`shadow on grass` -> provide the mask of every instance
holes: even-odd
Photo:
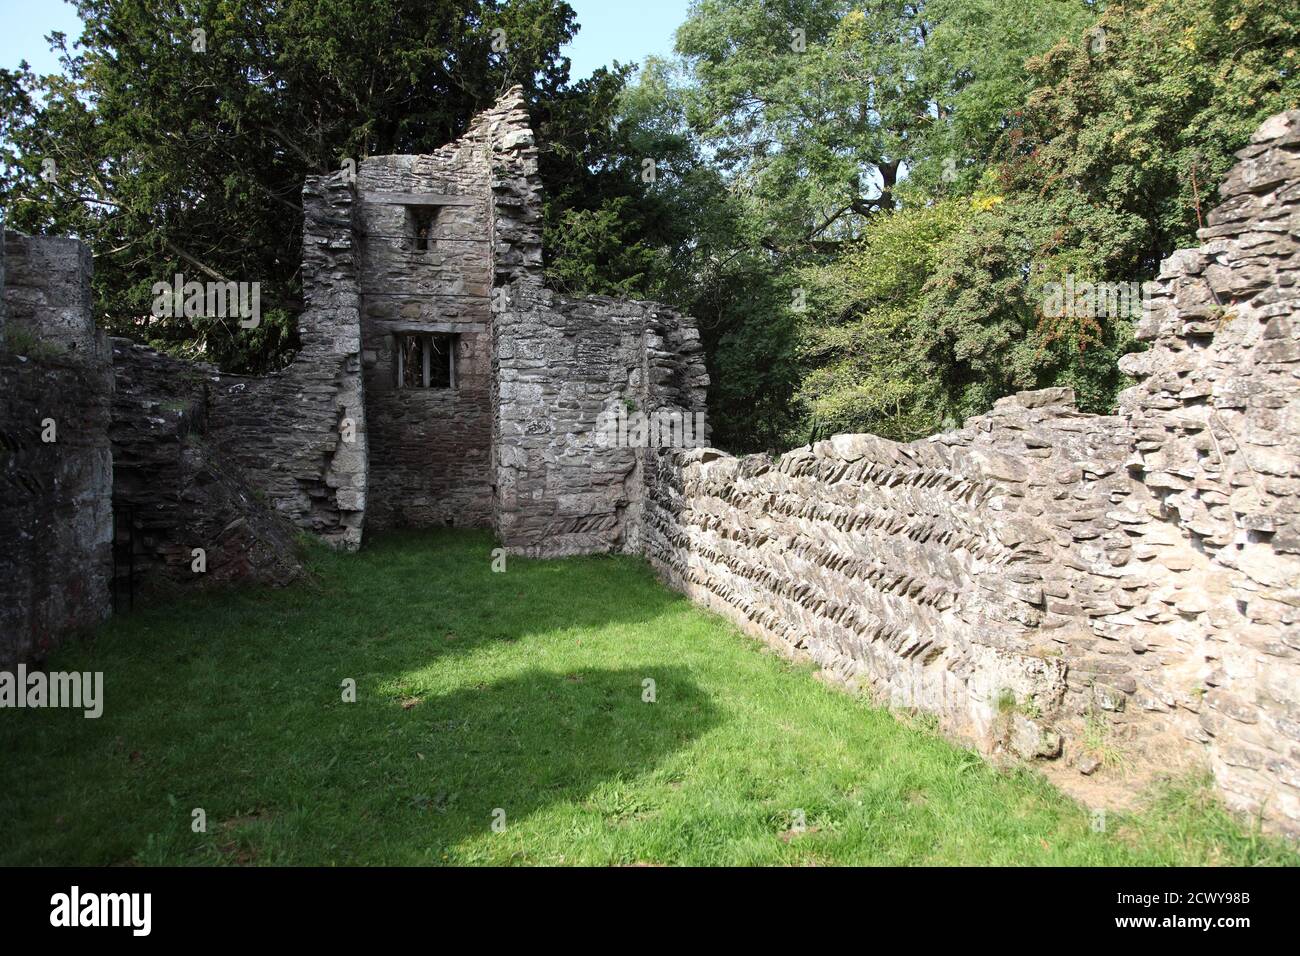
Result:
[[[283,590],[249,589],[186,599],[115,620],[95,642],[63,648],[49,668],[105,671],[105,716],[90,722],[68,711],[21,711],[0,724],[0,748],[5,754],[0,815],[13,822],[0,862],[94,864],[121,862],[432,863],[461,841],[490,832],[496,809],[504,810],[507,829],[555,802],[580,801],[602,782],[641,775],[717,723],[717,711],[684,668],[583,668],[581,650],[566,651],[548,671],[533,656],[579,635],[650,623],[677,604],[637,563],[617,558],[538,563],[511,558],[507,574],[491,573],[492,536],[464,532],[385,536],[357,556],[316,554],[314,581]],[[658,703],[642,702],[642,680],[651,675],[658,682]],[[209,833],[190,832],[192,808],[204,808]],[[357,703],[343,703],[339,683],[356,680]]]
[[[353,732],[349,758],[335,764],[338,772],[312,789],[318,799],[332,796],[339,805],[356,797],[357,778],[380,770],[388,795],[368,802],[382,824],[371,837],[388,845],[379,856],[390,862],[418,862],[426,853],[432,861],[464,840],[494,832],[494,821],[510,829],[554,803],[580,803],[604,782],[639,778],[718,723],[717,711],[684,668],[655,668],[657,701],[643,701],[643,669],[586,669],[563,673],[532,669],[478,687],[461,689],[410,705],[406,711],[371,720],[360,741]],[[347,844],[347,821],[340,820],[328,829],[336,840]],[[366,826],[359,823],[354,833],[364,845]]]
[[[587,668],[565,673],[529,669],[507,678],[420,699],[390,700],[375,697],[333,709],[307,733],[292,729],[274,746],[260,740],[247,750],[195,752],[157,783],[147,833],[135,833],[124,857],[148,864],[367,864],[408,865],[484,861],[531,862],[527,849],[556,835],[537,831],[517,844],[510,833],[553,805],[581,805],[606,782],[633,784],[718,723],[717,709],[684,668],[656,667],[657,701],[642,700],[642,670]],[[207,835],[188,832],[190,806],[204,806],[211,822]],[[295,726],[295,717],[267,712],[260,721]],[[154,787],[146,786],[131,801],[138,816]],[[504,841],[514,854],[482,842],[466,846],[481,837]],[[592,826],[604,826],[604,811],[590,808]],[[116,817],[135,822],[129,811]]]

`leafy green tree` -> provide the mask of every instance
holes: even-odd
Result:
[[[1127,241],[1120,260],[1105,265],[1149,276],[1172,249],[1191,243],[1204,216],[1214,204],[1216,186],[1262,119],[1300,104],[1300,3],[1295,0],[1151,0],[1113,4],[1083,34],[1067,37],[1029,65],[1036,84],[1008,141],[1014,151],[1003,172],[1010,191],[1050,197],[1070,193],[1123,219]]]
[[[937,427],[952,427],[1011,391],[1055,385],[1073,386],[1084,409],[1105,413],[1126,383],[1116,360],[1132,347],[1132,314],[1060,314],[1046,307],[1048,284],[1065,278],[1135,285],[1153,277],[1159,261],[1181,245],[1193,244],[1217,183],[1263,118],[1300,102],[1296,2],[1275,5],[1249,0],[1156,0],[1114,5],[1081,24],[1068,5],[1038,4],[1040,14],[1061,6],[1068,29],[1050,48],[1016,68],[1017,58],[1051,33],[1031,18],[1023,32],[1002,45],[983,32],[967,33],[980,3],[933,0],[925,68],[955,81],[933,84],[949,107],[919,136],[914,176],[900,191],[905,207],[866,225],[865,240],[807,274],[815,296],[802,326],[800,403],[810,419],[791,439],[851,428],[913,439]],[[930,197],[957,192],[973,202],[955,220],[944,212],[957,207]],[[958,155],[958,177],[942,177],[937,160]],[[1009,14],[986,10],[991,23]]]
[[[1006,135],[1035,84],[1026,62],[1052,48],[1062,37],[1078,35],[1097,18],[1097,4],[1088,0],[925,0],[924,43],[919,69],[933,98],[929,118],[909,144],[906,181],[900,185],[903,192],[916,192],[921,199],[950,192],[969,193],[978,190],[987,167],[1004,159],[1008,145]]]
[[[925,334],[918,343],[918,350],[937,372],[937,403],[946,426],[958,425],[969,415],[985,412],[997,398],[1015,391],[1058,385],[1074,386],[1081,407],[1096,412],[1108,412],[1123,381],[1115,363],[1132,346],[1133,315],[1055,316],[1045,314],[1046,284],[1070,274],[1110,282],[1096,264],[1110,260],[1121,240],[1114,215],[1070,197],[1051,205],[1019,197],[1002,201],[975,216],[945,244],[926,285],[920,307],[928,319]],[[1069,250],[1067,258],[1052,262],[1042,252],[1057,242]]]
[[[567,292],[629,295],[668,300],[680,306],[690,284],[682,260],[705,227],[698,212],[719,180],[699,155],[698,147],[680,123],[679,110],[664,74],[665,64],[650,60],[631,84],[632,67],[615,64],[539,103],[534,112],[541,143],[541,169],[546,191],[544,246],[550,283]]]
[[[806,294],[800,313],[799,357],[802,374],[797,396],[804,421],[790,442],[813,441],[841,432],[869,432],[898,440],[909,440],[953,423],[943,416],[941,370],[926,354],[931,334],[924,308],[924,289],[946,251],[948,241],[975,215],[970,200],[953,199],[910,207],[872,221],[863,239],[830,262],[804,268],[799,276]]]
[[[927,358],[943,371],[947,405],[958,419],[986,409],[996,397],[1017,389],[1059,385],[1075,387],[1082,408],[1106,413],[1126,382],[1115,362],[1132,347],[1133,315],[1061,315],[1045,307],[1047,283],[1065,279],[1137,285],[1154,277],[1160,261],[1180,246],[1195,245],[1195,231],[1214,202],[1211,193],[1262,119],[1300,103],[1300,82],[1295,67],[1300,38],[1300,6],[1264,4],[1253,0],[1151,0],[1110,6],[1097,21],[1028,64],[1035,88],[1006,132],[1007,158],[995,168],[1003,201],[975,219],[948,246],[929,282],[923,307],[933,323]]]
[[[701,0],[677,34],[677,48],[690,66],[694,83],[689,92],[689,118],[738,188],[753,196],[764,217],[764,245],[781,251],[851,238],[869,215],[895,206],[894,192],[913,134],[927,123],[931,92],[920,66],[925,26],[922,4],[899,0],[871,3],[832,0]]]
[[[974,193],[1033,83],[1024,61],[1048,49],[1064,29],[1080,28],[1096,15],[1086,0],[938,0],[874,3],[851,0],[702,0],[677,35],[690,80],[681,95],[692,130],[724,174],[736,216],[729,255],[747,266],[747,283],[765,289],[759,300],[743,298],[747,310],[727,309],[705,326],[714,380],[711,409],[719,435],[737,447],[769,447],[777,433],[787,442],[838,430],[872,430],[898,437],[912,437],[955,419],[934,379],[945,370],[928,362],[918,311],[922,288],[939,261],[936,244],[956,227],[955,205],[933,215],[907,208],[927,206],[936,195]],[[807,311],[791,309],[801,290]],[[889,303],[872,301],[889,285]]]
[[[614,294],[661,300],[697,318],[711,374],[710,411],[715,443],[738,449],[777,447],[793,413],[788,399],[797,376],[790,342],[794,328],[782,304],[786,295],[769,253],[758,243],[754,201],[731,188],[687,123],[685,92],[670,64],[651,58],[633,78],[630,68],[615,66],[565,90],[539,107],[543,178],[547,188],[545,248],[549,283],[570,293]]]

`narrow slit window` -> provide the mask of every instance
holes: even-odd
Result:
[[[408,206],[408,219],[414,242],[414,250],[420,252],[427,251],[431,246],[438,213],[438,206]]]
[[[444,334],[421,334],[403,333],[397,335],[395,343],[396,367],[396,384],[398,388],[451,389],[455,387],[455,354],[456,336]]]

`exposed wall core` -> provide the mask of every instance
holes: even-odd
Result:
[[[342,549],[355,550],[361,546],[367,503],[368,448],[367,418],[362,389],[360,309],[356,239],[353,224],[354,189],[343,172],[327,177],[309,178],[303,189],[304,223],[303,283],[306,309],[297,322],[302,346],[290,368],[265,378],[224,375],[211,393],[211,436],[280,514],[302,530]]]

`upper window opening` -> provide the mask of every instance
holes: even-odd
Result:
[[[416,251],[427,251],[431,244],[438,214],[438,207],[430,205],[407,206],[409,224],[414,240],[414,247]]]

